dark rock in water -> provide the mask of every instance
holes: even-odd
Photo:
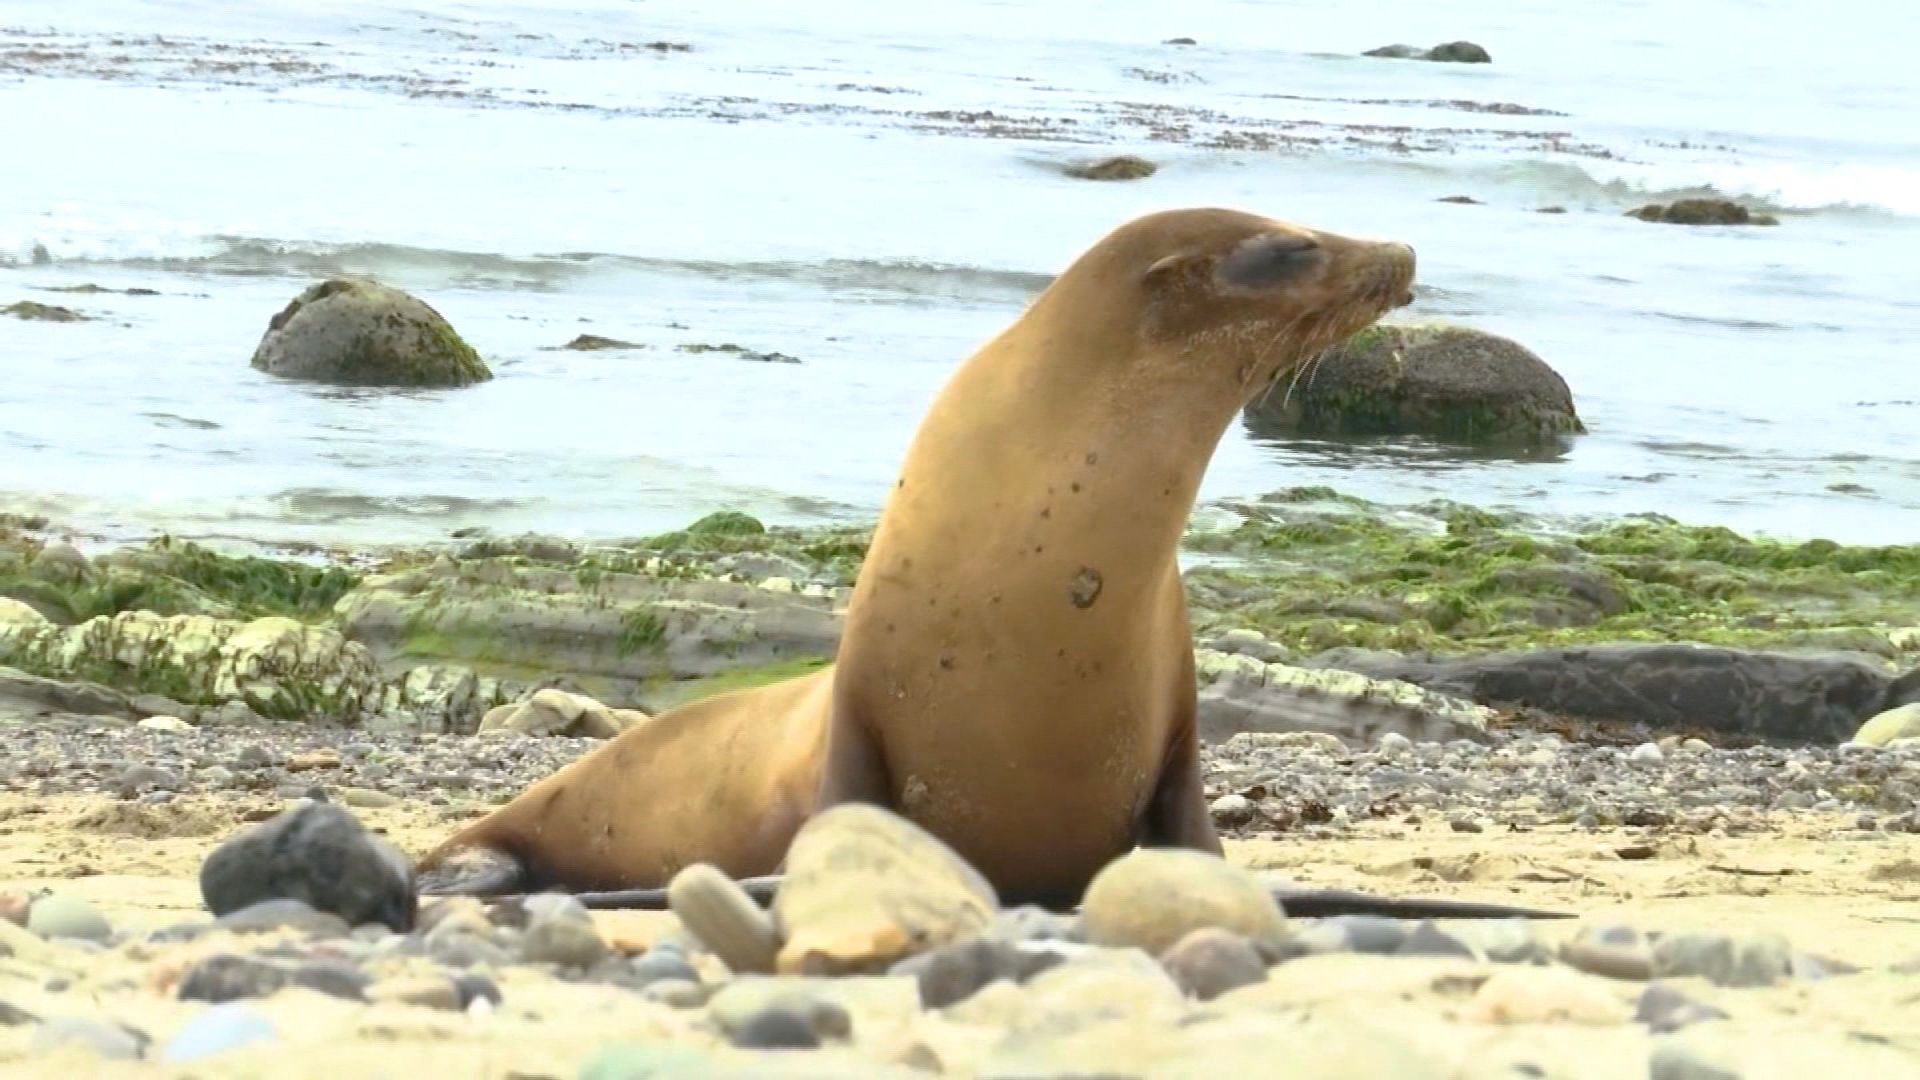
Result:
[[[1266,978],[1267,966],[1259,951],[1243,937],[1225,930],[1203,928],[1189,933],[1160,957],[1161,964],[1183,991],[1202,1001],[1207,1001],[1234,989],[1261,982]]]
[[[1193,38],[1189,37],[1177,37],[1164,40],[1162,43],[1169,45],[1189,46],[1196,45],[1197,41]]]
[[[291,899],[304,901],[316,910],[334,914],[354,925],[376,921],[402,933],[411,928],[418,910],[412,864],[394,846],[367,831],[346,809],[328,802],[312,802],[256,826],[222,843],[204,862],[200,874],[201,893],[210,911],[218,918],[265,900]]]
[[[1420,434],[1468,444],[1556,444],[1585,431],[1566,381],[1537,355],[1511,339],[1469,328],[1440,325],[1382,325],[1368,328],[1322,353],[1306,378],[1253,400],[1244,411],[1245,425],[1257,435],[1345,435]]]
[[[1645,1024],[1655,1033],[1671,1032],[1692,1024],[1710,1020],[1725,1019],[1729,1016],[1716,1006],[1695,1000],[1667,984],[1655,982],[1648,985],[1643,991],[1638,1001],[1634,1018],[1636,1022]]]
[[[647,348],[643,344],[592,334],[583,334],[577,336],[560,348],[565,350],[580,351],[619,350],[630,350]]]
[[[1591,720],[1636,722],[1659,728],[1713,725],[1722,733],[1766,740],[1835,744],[1852,736],[1858,723],[1885,702],[1893,676],[1863,660],[1839,654],[1823,656],[1750,651],[1698,644],[1632,644],[1501,652],[1460,658],[1419,658],[1359,649],[1335,649],[1312,658],[1306,665],[1354,671],[1371,677],[1397,679],[1485,704],[1520,705]]]
[[[1095,161],[1070,164],[1061,169],[1066,175],[1073,178],[1105,181],[1142,179],[1154,175],[1158,167],[1155,163],[1134,155],[1121,155]]]
[[[20,301],[0,308],[0,313],[25,321],[68,322],[87,321],[89,317],[69,308],[30,301]]]
[[[976,937],[930,952],[913,956],[894,964],[887,974],[894,976],[910,976],[917,979],[922,1006],[928,1009],[942,1009],[964,1000],[994,981],[1005,979],[1018,983],[1062,962],[1064,957],[1058,953],[1041,948],[1025,948],[1013,942],[993,937]]]
[[[1451,195],[1434,200],[1439,202],[1462,205],[1485,205],[1481,201],[1470,196],[1466,195]]]
[[[351,1000],[364,1000],[370,977],[351,965],[335,961],[294,961],[228,954],[218,954],[205,958],[188,970],[179,983],[178,998],[216,1003],[267,996],[287,987],[300,987]]]
[[[1427,49],[1405,44],[1389,45],[1366,51],[1363,55],[1371,57],[1462,63],[1491,63],[1491,56],[1485,48],[1469,41],[1455,41],[1441,44]]]
[[[309,287],[273,317],[250,362],[254,368],[284,378],[343,385],[456,387],[489,380],[493,375],[478,355],[431,306],[403,291],[366,280],[335,277]]]
[[[1626,215],[1643,221],[1685,225],[1743,225],[1772,226],[1780,224],[1773,215],[1754,213],[1747,208],[1730,200],[1697,198],[1679,200],[1670,204],[1649,204],[1627,212]]]

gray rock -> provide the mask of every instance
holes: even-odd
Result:
[[[1654,976],[1654,955],[1647,941],[1636,929],[1623,926],[1598,926],[1586,928],[1561,946],[1560,957],[1563,962],[1580,970],[1610,978],[1635,981],[1643,981]]]
[[[238,1002],[215,1004],[197,1014],[178,1030],[161,1052],[161,1060],[171,1063],[188,1062],[230,1050],[252,1043],[276,1040],[279,1036],[272,1022],[248,1005]]]
[[[58,1016],[46,1019],[37,1026],[28,1047],[30,1053],[48,1053],[64,1045],[77,1042],[86,1046],[102,1058],[113,1060],[141,1060],[151,1040],[144,1033],[120,1023],[82,1017]]]
[[[228,913],[215,920],[213,927],[237,933],[268,932],[283,929],[295,929],[317,937],[346,937],[353,929],[344,919],[332,913],[319,911],[303,901],[295,899],[273,899],[259,902]]]
[[[912,977],[917,981],[922,1007],[929,1009],[943,1009],[962,1001],[996,980],[1004,979],[1017,983],[1061,962],[1063,958],[1058,952],[1038,947],[1026,947],[1014,942],[990,936],[962,940],[937,950],[910,957],[897,963],[888,971],[889,975]]]
[[[821,1036],[807,1014],[791,1007],[773,1006],[754,1012],[728,1030],[730,1041],[738,1048],[758,1050],[814,1049],[821,1045]]]
[[[1699,976],[1723,987],[1754,987],[1770,985],[1785,978],[1791,966],[1791,948],[1783,938],[1770,934],[1738,939],[1728,935],[1709,933],[1680,933],[1662,936],[1653,945],[1653,974],[1659,978]]]
[[[1694,999],[1667,984],[1654,981],[1645,988],[1637,1002],[1634,1021],[1647,1025],[1653,1033],[1672,1032],[1695,1023],[1727,1018],[1727,1014],[1715,1006]]]
[[[1189,933],[1160,957],[1161,964],[1184,992],[1202,1001],[1208,1001],[1231,990],[1263,981],[1266,977],[1266,962],[1254,946],[1238,934],[1214,928],[1202,928]]]
[[[1396,956],[1433,956],[1456,957],[1478,961],[1487,959],[1480,951],[1458,937],[1442,929],[1431,920],[1420,920],[1406,936],[1395,951]]]
[[[203,862],[199,881],[206,905],[216,918],[267,899],[296,899],[345,919],[349,923],[379,922],[401,933],[411,928],[417,909],[413,870],[408,860],[391,844],[367,831],[347,810],[328,802],[314,802],[294,809],[225,841]]]
[[[434,308],[400,290],[364,280],[334,278],[309,287],[273,317],[251,360],[251,367],[280,377],[345,385],[458,387],[491,379],[490,369]]]
[[[329,960],[294,961],[232,954],[216,954],[202,959],[186,972],[178,984],[177,995],[180,999],[218,1003],[267,996],[287,987],[300,987],[351,1000],[365,1000],[365,991],[372,979],[350,964]]]
[[[1655,1039],[1650,1053],[1648,1080],[1742,1080],[1742,1073],[1718,1054],[1676,1036],[1669,1035]]]
[[[35,901],[29,910],[26,928],[46,939],[62,938],[83,940],[104,944],[112,939],[112,927],[88,901],[62,893],[51,893]]]

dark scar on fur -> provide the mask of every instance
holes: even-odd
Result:
[[[1103,587],[1103,578],[1099,571],[1092,568],[1082,567],[1073,578],[1069,591],[1070,599],[1075,606],[1082,609],[1090,608],[1095,602]]]

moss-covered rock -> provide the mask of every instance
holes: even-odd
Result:
[[[1249,430],[1266,435],[1372,436],[1416,434],[1467,444],[1555,444],[1584,431],[1565,380],[1534,353],[1510,339],[1470,328],[1441,325],[1383,325],[1372,327],[1327,350],[1301,378],[1285,382],[1248,404],[1243,415]]]
[[[1626,215],[1643,221],[1685,225],[1741,225],[1772,226],[1780,224],[1773,215],[1754,213],[1744,206],[1726,199],[1708,198],[1681,199],[1670,204],[1649,204],[1626,212]]]
[[[0,596],[24,602],[54,621],[67,625],[125,611],[142,610],[164,615],[193,614],[232,619],[278,614],[310,621],[325,616],[358,577],[345,567],[215,552],[200,545],[163,536],[141,546],[118,549],[89,562],[58,541],[43,544],[26,536],[0,537]]]
[[[50,305],[32,301],[20,301],[0,308],[0,313],[23,321],[68,322],[86,321],[88,317],[72,309],[55,305]]]
[[[1069,163],[1061,168],[1065,175],[1078,179],[1105,181],[1121,181],[1147,178],[1157,172],[1158,166],[1152,161],[1133,155],[1120,155],[1091,161]]]
[[[491,370],[435,309],[401,290],[361,279],[335,278],[310,286],[275,316],[252,357],[252,367],[285,378],[344,385],[427,387],[457,387],[491,379]]]

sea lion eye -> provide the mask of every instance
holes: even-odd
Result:
[[[1319,244],[1314,238],[1307,236],[1267,233],[1244,240],[1220,262],[1217,272],[1222,283],[1245,288],[1265,288],[1282,284],[1314,265],[1319,258]]]

